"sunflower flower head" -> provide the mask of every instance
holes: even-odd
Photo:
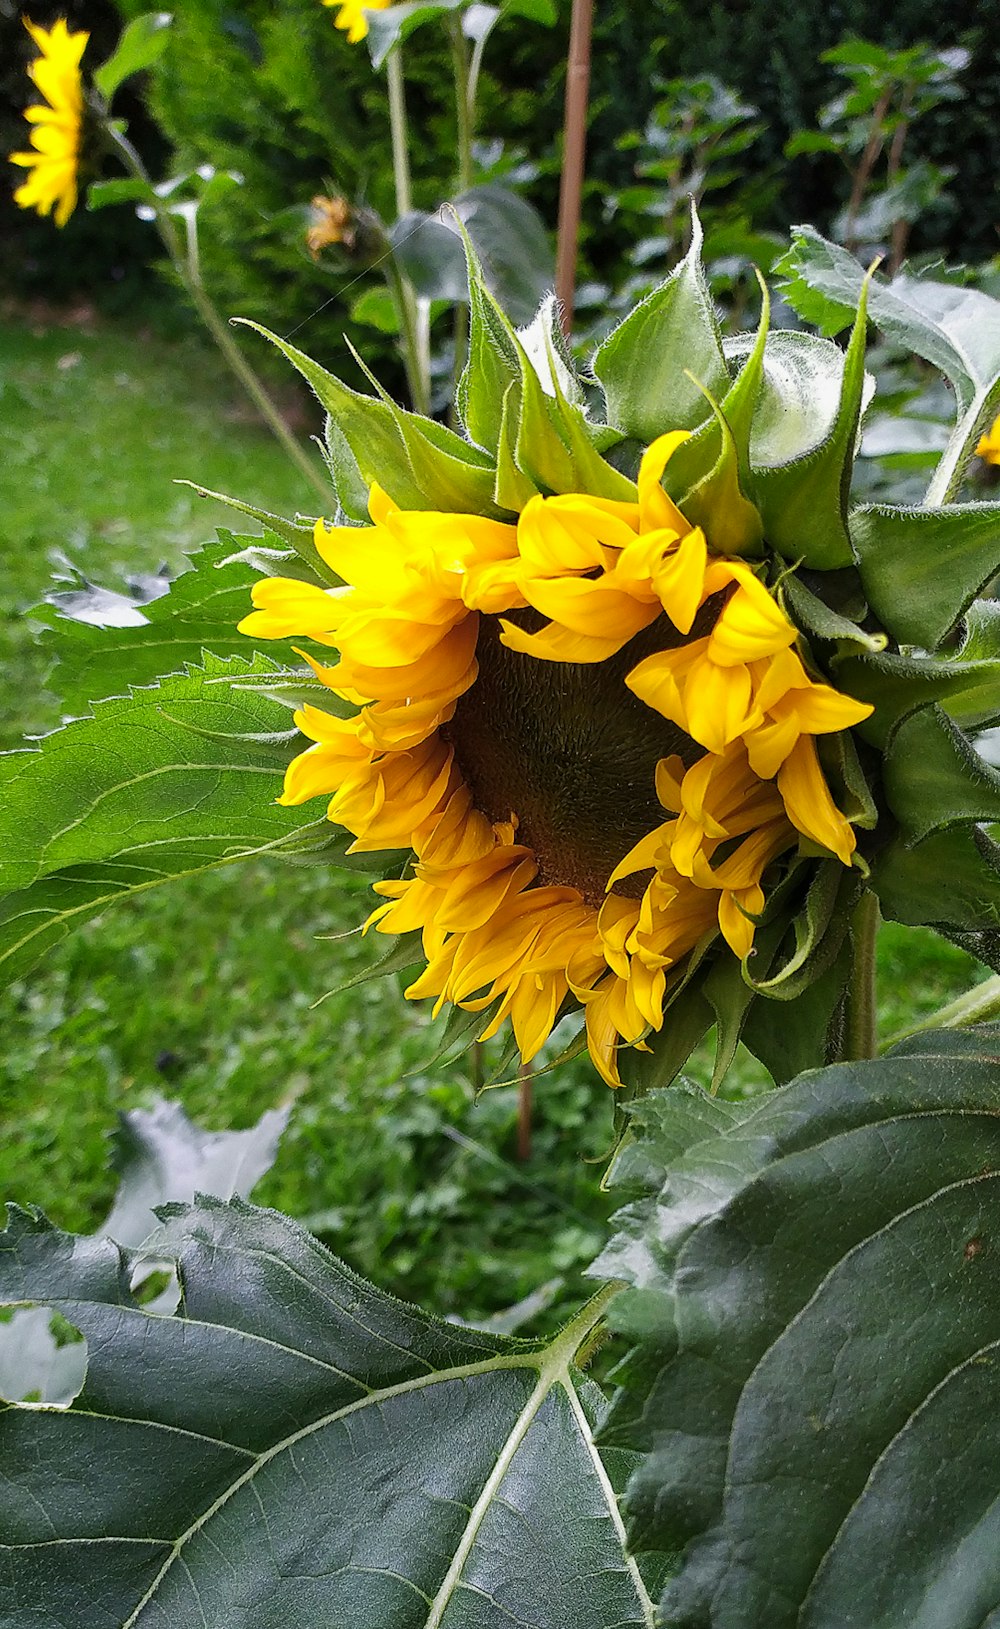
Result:
[[[337,8],[337,14],[334,20],[336,28],[346,33],[349,43],[358,43],[365,39],[368,33],[367,11],[380,11],[392,4],[394,0],[321,0],[325,6]]]
[[[32,127],[30,150],[12,153],[9,161],[30,171],[27,177],[13,195],[20,208],[33,209],[42,217],[53,213],[56,226],[63,227],[76,207],[84,106],[80,62],[90,35],[86,32],[70,32],[64,19],[58,19],[49,31],[24,18],[25,25],[40,53],[30,65],[27,73],[45,101],[27,106],[24,116]]]
[[[991,465],[1000,466],[1000,415],[993,422],[990,428],[980,439],[976,448],[976,454]]]
[[[821,1060],[840,1019],[852,914],[861,893],[887,876],[886,898],[904,888],[907,794],[886,743],[913,706],[885,607],[898,598],[853,540],[844,500],[865,394],[863,304],[847,351],[802,334],[769,336],[766,297],[759,333],[723,346],[700,267],[698,233],[687,261],[605,341],[593,361],[608,419],[593,420],[558,339],[551,301],[529,331],[514,332],[490,296],[470,249],[471,358],[458,394],[465,436],[352,391],[280,340],[330,413],[339,512],[333,525],[318,520],[308,554],[316,574],[261,579],[241,630],[256,639],[290,640],[310,671],[311,696],[294,716],[309,745],[288,764],[282,803],[325,799],[327,816],[382,873],[367,928],[396,939],[416,971],[406,995],[466,1013],[484,1040],[509,1020],[523,1061],[536,1059],[562,1016],[580,1011],[589,1054],[606,1082],[669,1080],[713,1021],[723,1067],[741,1035],[777,1076]],[[826,369],[823,409],[803,422],[800,380]]]

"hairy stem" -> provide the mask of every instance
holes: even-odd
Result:
[[[880,916],[878,898],[874,892],[867,890],[855,906],[851,926],[853,962],[848,988],[847,1027],[843,1058],[850,1061],[877,1057],[876,948]]]
[[[397,216],[402,217],[412,211],[412,191],[408,145],[408,132],[401,48],[397,43],[386,58],[386,68],[394,180]]]
[[[1000,976],[995,976],[981,983],[920,1021],[893,1034],[881,1047],[884,1051],[913,1035],[940,1028],[959,1028],[986,1021],[1000,1014]]]
[[[426,326],[421,320],[417,299],[412,283],[394,259],[390,258],[387,279],[399,316],[404,366],[412,405],[416,412],[428,415],[430,408],[430,372],[429,339],[425,332]],[[409,215],[413,208],[407,119],[401,47],[397,42],[386,59],[386,68],[397,221]]]
[[[204,324],[233,372],[292,461],[322,498],[324,509],[329,505],[330,493],[326,482],[287,425],[257,374],[246,360],[210,298],[201,277],[195,220],[189,224],[186,246],[182,241],[174,218],[158,199],[151,204],[158,233],[174,268]],[[151,180],[138,154],[123,132],[108,121],[105,129],[119,156],[131,174],[152,188]]]
[[[461,14],[454,14],[448,19],[455,87],[457,149],[458,164],[456,180],[458,193],[465,192],[473,183],[473,157],[472,146],[475,112],[474,102],[478,68],[477,59],[475,79],[471,74],[467,41],[463,32]],[[458,382],[465,365],[468,347],[469,316],[467,304],[463,301],[456,305],[454,315],[454,357],[452,373],[452,400],[456,398]]]

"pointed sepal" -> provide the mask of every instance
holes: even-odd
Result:
[[[697,213],[693,213],[692,242],[686,256],[663,283],[638,304],[599,346],[592,368],[604,391],[608,422],[646,445],[668,430],[697,429],[710,415],[701,386],[718,399],[724,398],[731,382],[713,302],[701,262],[703,235]]]

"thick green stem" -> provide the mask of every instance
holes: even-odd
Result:
[[[959,1028],[986,1021],[1000,1014],[1000,977],[995,976],[983,982],[917,1023],[897,1032],[886,1041],[880,1050],[884,1051],[910,1036],[940,1028]]]
[[[980,390],[956,426],[936,468],[923,501],[922,507],[931,508],[945,505],[953,500],[965,475],[966,469],[981,436],[989,426],[1000,405],[1000,385],[994,384],[989,391]]]
[[[877,1056],[876,949],[880,917],[878,897],[870,890],[863,893],[855,908],[851,925],[853,964],[848,989],[847,1028],[844,1050],[845,1060],[869,1059]]]
[[[246,360],[211,300],[201,280],[195,224],[189,226],[187,247],[183,245],[173,215],[157,200],[152,205],[157,230],[177,274],[202,320],[230,367],[270,428],[298,469],[322,498],[324,508],[329,507],[330,493],[327,483],[290,430],[255,372]],[[104,127],[127,168],[138,179],[151,186],[151,181],[139,156],[124,134],[109,123]]]
[[[421,318],[416,294],[410,281],[394,259],[390,259],[391,270],[387,279],[396,304],[400,323],[403,357],[412,406],[417,413],[427,414],[430,410],[430,363],[428,326]],[[406,104],[401,47],[397,42],[386,59],[386,68],[397,221],[401,220],[413,211]]]
[[[470,81],[468,49],[459,14],[452,14],[449,21],[454,76],[455,80],[458,168],[457,173],[457,186],[459,191],[464,191],[472,184],[473,170],[473,157],[472,148],[474,112],[471,99],[472,86]]]
[[[390,52],[386,60],[386,68],[397,217],[402,217],[412,211],[412,192],[408,146],[408,133],[402,60],[398,43]]]
[[[456,179],[458,193],[465,192],[473,183],[473,159],[472,146],[475,112],[474,103],[478,66],[474,78],[470,73],[468,49],[460,15],[454,13],[449,20],[455,88],[458,166]],[[469,313],[467,305],[461,301],[454,310],[454,356],[452,378],[452,400],[456,397],[458,382],[465,365],[468,348]]]

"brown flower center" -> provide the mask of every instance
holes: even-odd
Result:
[[[511,650],[500,644],[498,619],[483,615],[477,645],[478,677],[441,733],[454,743],[457,762],[480,809],[495,821],[519,817],[518,839],[532,848],[539,862],[539,882],[576,887],[595,908],[604,900],[607,877],[635,843],[667,818],[656,797],[654,779],[657,760],[677,753],[688,766],[703,755],[703,749],[633,695],[624,684],[626,674],[648,654],[685,641],[663,616],[610,659],[590,665],[543,661]],[[649,877],[643,873],[616,885],[616,892],[640,898]],[[708,631],[717,611],[706,605],[689,639]],[[520,625],[533,629],[545,622],[532,611],[513,613]]]

